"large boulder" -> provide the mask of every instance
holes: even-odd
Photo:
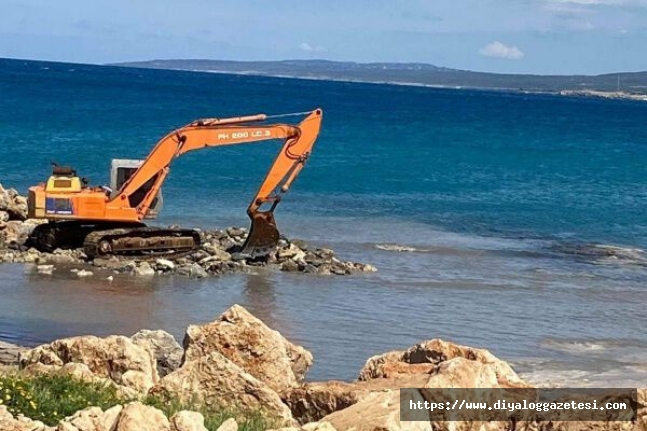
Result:
[[[46,425],[39,421],[34,421],[28,418],[22,417],[15,417],[8,411],[6,406],[0,404],[0,430],[5,431],[54,431],[54,429],[46,426]]]
[[[301,423],[321,420],[338,412],[348,411],[344,418],[348,418],[355,414],[362,414],[363,410],[367,418],[372,414],[377,415],[374,423],[382,423],[383,418],[378,407],[366,409],[367,398],[384,406],[384,395],[375,395],[406,388],[421,388],[416,397],[430,401],[437,401],[438,392],[428,389],[447,388],[492,388],[527,387],[528,385],[520,379],[508,364],[500,360],[487,351],[458,345],[440,340],[431,340],[416,345],[404,351],[389,352],[369,359],[360,373],[359,380],[351,383],[337,382],[309,383],[282,393],[282,399],[290,408],[294,417]],[[343,423],[332,423],[339,429],[338,425]],[[351,419],[344,419],[347,425]]]
[[[285,392],[282,395],[283,402],[290,407],[294,418],[301,423],[315,422],[334,412],[347,408],[357,403],[373,393],[404,388],[415,388],[424,387],[429,379],[429,375],[417,374],[386,379],[375,379],[350,383],[337,381],[311,382]]]
[[[331,414],[323,418],[323,422],[329,422],[336,430],[341,431],[351,430],[356,431],[432,431],[431,421],[400,421],[400,393],[397,389],[392,391],[373,392],[362,400],[350,407]],[[412,402],[425,401],[413,393]]]
[[[27,199],[24,197],[19,195],[15,189],[4,189],[0,184],[0,211],[8,212],[9,219],[22,221],[27,219]]]
[[[429,373],[438,365],[451,359],[460,358],[481,363],[485,365],[493,371],[496,376],[497,384],[506,387],[524,387],[528,386],[514,371],[508,363],[499,359],[487,350],[463,346],[438,339],[432,339],[415,345],[404,351],[396,351],[390,352],[370,358],[360,372],[358,380],[367,380],[377,378],[387,378],[402,374]]]
[[[280,392],[299,385],[313,361],[313,355],[305,349],[290,342],[278,332],[270,328],[239,305],[234,305],[213,322],[205,325],[191,325],[187,330],[184,342],[185,353],[184,362],[190,362],[207,356],[214,352],[218,352],[250,374],[265,383],[271,388]]]
[[[204,424],[205,417],[201,413],[190,411],[183,410],[177,413],[170,419],[171,429],[173,431],[208,431]]]
[[[281,400],[277,393],[266,384],[250,374],[218,352],[213,352],[208,355],[186,362],[177,370],[162,378],[160,382],[151,392],[164,397],[174,398],[187,403],[196,402],[217,407],[232,407],[245,410],[256,411],[261,410],[271,417],[283,420],[288,423],[294,423],[289,409]]]
[[[59,422],[57,431],[110,431],[115,430],[119,416],[123,409],[122,405],[117,405],[103,412],[99,407],[91,407],[81,410]]]
[[[151,351],[155,358],[157,366],[157,370],[160,377],[163,377],[171,372],[176,370],[181,364],[182,358],[184,351],[180,345],[171,334],[162,330],[141,330],[131,337],[134,343]]]
[[[39,372],[46,371],[58,371],[68,364],[79,364],[85,366],[93,376],[108,379],[118,386],[141,394],[145,393],[157,383],[159,379],[153,354],[148,348],[137,345],[130,338],[123,336],[111,336],[104,338],[92,336],[78,336],[54,341],[50,344],[34,348],[20,354],[20,368],[29,372],[31,368],[37,368]]]
[[[116,429],[116,431],[171,431],[170,422],[161,411],[153,407],[145,405],[139,402],[134,402],[125,406],[119,417]]]
[[[20,353],[26,351],[27,349],[19,346],[4,342],[0,341],[0,365],[17,365],[19,361],[19,357]]]

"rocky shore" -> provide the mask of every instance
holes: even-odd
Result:
[[[131,400],[151,394],[182,400],[196,400],[205,404],[261,411],[280,425],[275,428],[284,431],[482,430],[565,430],[647,430],[647,408],[640,406],[636,422],[511,421],[443,421],[436,418],[416,422],[400,420],[400,388],[418,388],[408,395],[413,402],[429,400],[433,388],[530,388],[529,384],[519,377],[509,364],[483,349],[468,347],[437,339],[421,342],[406,350],[389,352],[369,358],[355,381],[304,382],[308,370],[313,363],[313,356],[308,350],[291,342],[238,305],[234,305],[211,323],[188,326],[182,346],[162,330],[143,330],[131,337],[121,336],[98,337],[82,336],[63,339],[30,349],[0,346],[0,357],[14,365],[13,372],[26,376],[42,374],[69,375],[89,381],[103,382],[116,388]],[[0,429],[19,431],[131,431],[137,430],[168,431],[205,431],[202,414],[191,411],[182,411],[168,418],[160,411],[136,400],[104,410],[91,406],[61,420],[55,428],[25,417],[15,417],[0,404]],[[228,420],[220,431],[236,431],[238,426],[235,420]],[[644,401],[647,390],[638,389],[639,401]]]
[[[38,273],[51,274],[60,267],[67,271],[71,271],[78,277],[93,276],[96,270],[102,270],[118,274],[128,274],[145,277],[160,274],[174,274],[199,278],[241,271],[248,271],[255,267],[272,267],[288,272],[298,272],[323,275],[345,275],[364,272],[375,272],[376,268],[370,264],[342,261],[335,254],[333,250],[308,246],[302,241],[296,240],[290,241],[282,240],[276,250],[264,259],[251,259],[235,252],[244,243],[247,233],[247,229],[232,227],[226,229],[201,232],[204,241],[199,249],[191,253],[176,257],[143,258],[117,257],[89,259],[81,249],[66,250],[58,249],[51,253],[41,252],[29,244],[29,236],[32,231],[42,220],[27,219],[27,199],[13,189],[4,189],[0,184],[0,262],[12,263],[28,263],[37,265]]]

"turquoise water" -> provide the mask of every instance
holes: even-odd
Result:
[[[0,267],[0,338],[32,344],[93,329],[95,333],[133,332],[143,326],[163,327],[180,336],[187,323],[212,319],[234,301],[245,304],[315,351],[320,361],[313,371],[313,378],[352,378],[368,355],[438,336],[487,347],[515,362],[531,376],[559,372],[579,380],[583,372],[593,382],[643,379],[642,360],[647,352],[647,337],[641,329],[644,317],[647,236],[645,167],[647,160],[647,103],[511,93],[301,80],[9,60],[0,60],[0,183],[22,191],[47,177],[51,161],[72,165],[95,184],[108,184],[110,158],[143,158],[162,135],[199,117],[291,112],[324,108],[323,129],[310,161],[277,211],[278,225],[285,234],[337,249],[342,257],[375,263],[381,270],[377,275],[334,279],[280,274],[238,275],[210,281],[154,280],[133,295],[132,280],[107,289],[103,282],[74,281],[74,290],[64,274],[49,280],[14,265]],[[265,143],[195,152],[175,161],[164,187],[165,205],[159,223],[209,227],[247,224],[245,210],[281,143]],[[121,308],[135,297],[144,302],[161,301],[144,316]],[[391,252],[384,244],[410,246],[411,252]],[[597,245],[621,247],[613,258]]]

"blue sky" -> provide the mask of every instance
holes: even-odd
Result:
[[[0,0],[0,57],[96,63],[165,58],[201,58],[243,60],[256,60],[325,58],[330,60],[421,62],[454,68],[496,72],[560,74],[647,70],[647,0],[259,0]]]

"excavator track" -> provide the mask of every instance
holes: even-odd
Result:
[[[130,255],[154,257],[183,255],[195,249],[201,245],[202,241],[200,233],[196,230],[149,227],[135,227],[133,228],[121,228],[96,231],[86,235],[83,246],[84,251],[89,258],[117,255]]]

